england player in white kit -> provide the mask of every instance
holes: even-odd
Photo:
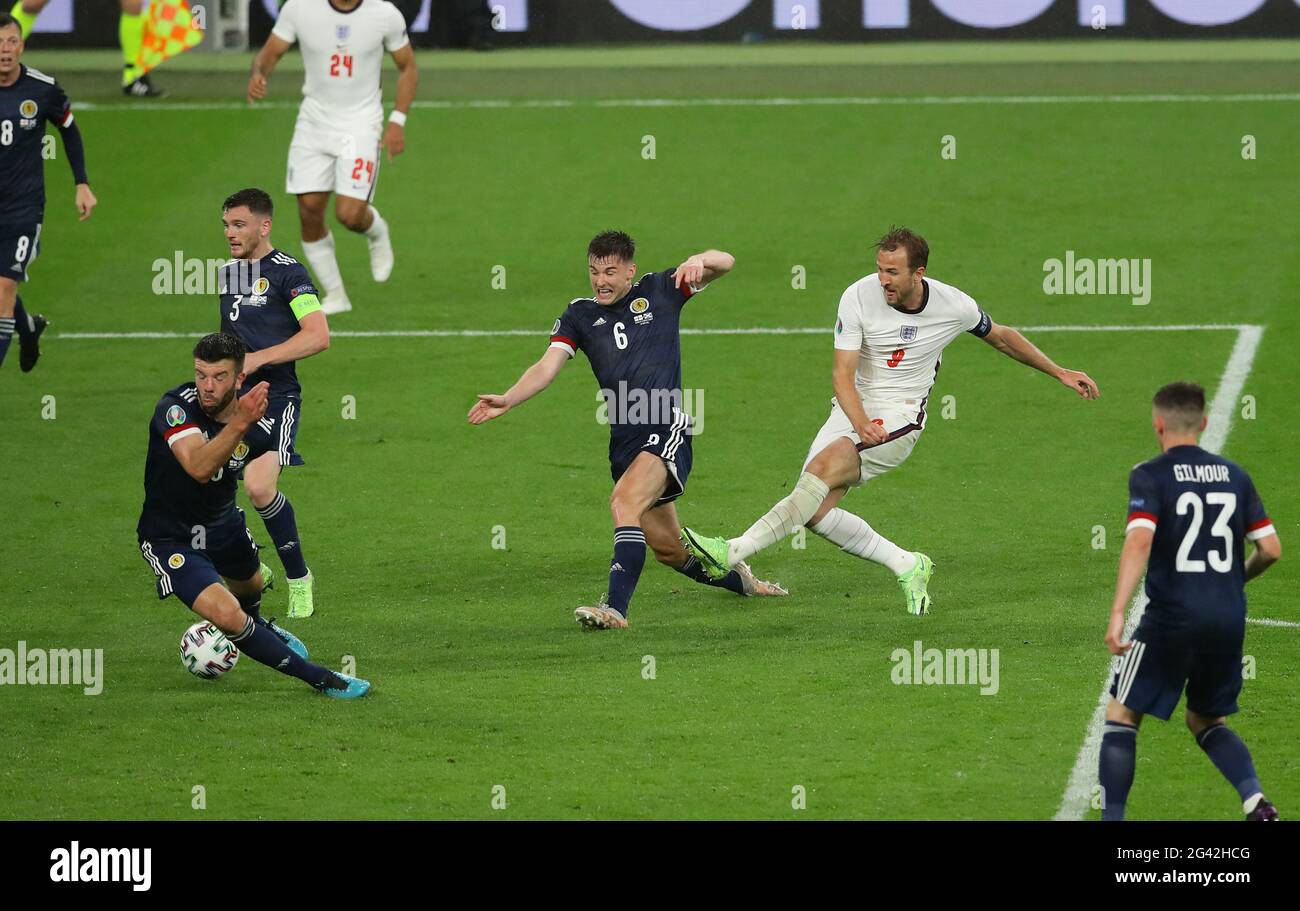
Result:
[[[1098,386],[1084,373],[1059,367],[1015,329],[996,325],[970,296],[950,285],[925,277],[929,249],[924,239],[905,228],[895,228],[878,241],[877,272],[854,283],[842,295],[835,330],[834,397],[830,416],[811,444],[796,488],[742,535],[729,540],[704,536],[688,528],[683,530],[683,542],[712,576],[783,539],[802,524],[850,554],[888,567],[897,577],[911,614],[921,615],[931,607],[927,587],[934,565],[928,556],[904,550],[874,531],[863,519],[836,506],[849,490],[902,464],[912,452],[925,426],[927,402],[938,372],[944,347],[967,331],[1010,357],[1050,375],[1085,399],[1099,398]]]
[[[387,224],[372,204],[379,167],[379,152],[386,149],[389,160],[404,150],[404,125],[419,79],[402,12],[387,0],[284,0],[271,35],[253,63],[248,92],[250,103],[265,96],[267,78],[281,57],[296,42],[302,51],[305,73],[303,96],[289,152],[286,191],[298,197],[304,254],[324,292],[321,309],[329,315],[352,310],[335,257],[335,243],[325,223],[329,195],[334,192],[336,218],[351,231],[367,236],[372,275],[377,283],[388,280],[394,260]],[[380,81],[383,53],[390,53],[399,70],[395,107],[385,128]]]

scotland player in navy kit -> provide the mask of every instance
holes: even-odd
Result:
[[[1281,558],[1280,542],[1249,475],[1238,465],[1199,447],[1196,440],[1206,426],[1204,389],[1182,381],[1165,386],[1154,396],[1153,425],[1164,454],[1135,467],[1130,476],[1129,520],[1105,642],[1112,653],[1123,656],[1112,684],[1099,760],[1103,820],[1122,820],[1135,771],[1137,730],[1144,714],[1167,720],[1186,689],[1186,724],[1201,748],[1240,795],[1247,820],[1274,821],[1278,812],[1264,796],[1248,748],[1224,722],[1235,711],[1242,684],[1242,652],[1246,614],[1245,584]],[[1124,642],[1125,608],[1146,566],[1145,592],[1149,601],[1130,642]],[[1244,560],[1244,540],[1254,541],[1255,551]]]
[[[216,332],[201,339],[194,349],[195,381],[172,389],[160,398],[152,418],[145,470],[145,499],[137,529],[141,554],[156,576],[159,599],[173,595],[225,633],[238,648],[256,661],[303,680],[330,697],[350,699],[364,696],[371,684],[308,662],[306,647],[290,633],[261,618],[260,605],[263,587],[256,546],[235,501],[237,472],[262,455],[265,444],[249,432],[266,412],[269,384],[264,380],[237,398],[244,373],[245,345],[234,335]]]
[[[284,466],[303,464],[303,459],[294,449],[301,406],[301,392],[294,363],[329,347],[329,328],[315,288],[305,268],[292,257],[273,248],[270,241],[272,200],[260,189],[245,189],[229,196],[223,204],[223,222],[233,261],[222,268],[221,329],[242,338],[249,350],[246,363],[249,386],[262,380],[271,384],[266,415],[250,430],[250,437],[265,453],[248,464],[243,473],[245,488],[281,558],[289,584],[289,618],[306,618],[313,614],[312,577],[302,553],[293,508],[278,488],[279,475]]]
[[[76,185],[75,200],[83,222],[97,205],[86,176],[83,144],[67,98],[54,79],[20,63],[24,46],[19,25],[9,14],[0,14],[0,365],[4,361],[15,330],[19,334],[21,371],[30,372],[39,357],[39,338],[48,323],[42,315],[28,315],[17,292],[18,283],[27,280],[29,267],[39,251],[45,201],[44,178],[44,144],[47,124],[53,123],[59,130]]]
[[[679,541],[680,529],[673,501],[683,493],[692,463],[692,421],[682,408],[679,321],[681,309],[694,295],[734,266],[733,256],[713,249],[689,258],[674,270],[646,274],[636,284],[635,246],[628,234],[610,231],[597,236],[588,247],[589,275],[594,297],[574,300],[553,326],[549,350],[504,395],[480,395],[467,418],[478,425],[499,416],[544,390],[579,349],[585,353],[605,397],[610,427],[609,456],[614,487],[610,502],[615,529],[607,602],[577,608],[575,618],[587,629],[626,628],[629,603],[644,564],[647,543],[661,562],[699,582],[726,588],[741,595],[785,595],[779,585],[758,580],[744,563],[715,583],[686,551]]]

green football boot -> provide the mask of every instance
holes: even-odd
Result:
[[[931,559],[923,553],[916,552],[917,563],[913,568],[897,577],[906,599],[908,613],[919,616],[928,613],[931,602],[927,589],[928,583],[933,573],[934,565]]]
[[[271,567],[264,563],[260,563],[260,572],[263,579],[263,593],[272,589],[274,585],[275,577],[275,573]]]
[[[287,617],[298,619],[310,617],[314,612],[312,583],[314,579],[309,571],[306,577],[299,579],[288,579],[289,599]]]
[[[710,578],[714,580],[722,580],[731,570],[728,560],[729,545],[726,538],[712,538],[701,535],[684,526],[681,533],[681,543],[701,564]]]

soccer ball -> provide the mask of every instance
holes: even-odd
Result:
[[[217,679],[235,667],[240,655],[239,651],[227,637],[210,622],[202,621],[193,625],[184,633],[180,642],[180,654],[182,663],[191,674],[204,679]]]

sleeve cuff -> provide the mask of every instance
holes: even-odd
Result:
[[[1145,528],[1154,532],[1157,526],[1156,516],[1148,513],[1135,512],[1130,514],[1126,529],[1126,534],[1136,528]]]
[[[278,25],[272,29],[272,34],[284,41],[292,44],[296,42],[296,36],[291,32],[287,34],[279,28]]]
[[[1246,532],[1246,539],[1253,541],[1276,534],[1275,528],[1270,520],[1265,520],[1262,524],[1258,524]]]
[[[558,337],[552,337],[549,348],[558,348],[565,351],[571,357],[576,356],[576,349],[572,341],[566,338]]]
[[[174,428],[165,436],[170,449],[179,440],[191,435],[201,433],[197,426],[191,425],[181,425],[180,427]]]
[[[410,43],[409,36],[404,34],[399,42],[392,46],[386,46],[387,52],[391,54],[396,52],[409,45]]]

